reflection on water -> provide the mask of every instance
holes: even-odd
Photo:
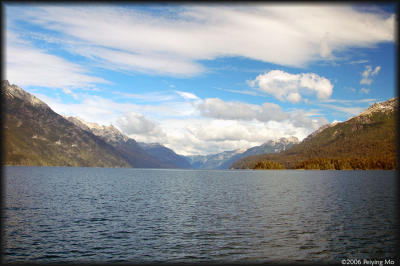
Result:
[[[65,167],[5,167],[6,198],[4,227],[5,237],[4,262],[26,261],[55,262],[203,262],[325,262],[340,263],[340,259],[353,258],[395,258],[397,229],[397,210],[395,172],[384,171],[214,171],[138,169],[71,168]]]

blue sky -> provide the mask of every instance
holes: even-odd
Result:
[[[208,154],[260,145],[268,140],[292,136],[302,139],[324,124],[336,121],[344,121],[360,112],[371,104],[395,97],[395,5],[329,5],[293,4],[277,5],[258,3],[245,5],[227,4],[209,5],[179,4],[149,5],[127,4],[121,5],[5,4],[6,26],[5,30],[6,78],[44,101],[59,114],[77,116],[87,121],[107,125],[112,124],[137,141],[161,143],[181,154]]]

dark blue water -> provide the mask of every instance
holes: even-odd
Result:
[[[178,262],[247,262],[318,262],[339,263],[343,259],[388,259],[396,256],[398,230],[397,223],[396,173],[391,171],[217,171],[85,168],[51,167],[4,167],[5,180],[4,241],[4,262],[132,262],[136,263],[159,262],[171,263]]]

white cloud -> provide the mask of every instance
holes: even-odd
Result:
[[[327,58],[331,56],[332,55],[332,51],[329,45],[329,35],[327,32],[321,40],[320,49],[320,54],[322,58]]]
[[[255,118],[256,114],[259,110],[259,106],[238,102],[226,102],[218,98],[210,98],[203,101],[205,102],[199,103],[198,107],[200,111],[203,116],[215,118],[220,119],[231,119],[236,120],[234,119],[250,120]]]
[[[188,60],[184,58],[180,58],[176,56],[163,54],[138,54],[131,52],[121,51],[117,51],[109,49],[88,47],[87,50],[81,50],[81,54],[90,57],[95,60],[99,61],[98,66],[114,70],[133,72],[137,71],[151,75],[159,74],[163,75],[180,76],[191,76],[203,72],[204,70],[202,66],[194,62]],[[107,64],[102,64],[107,61]]]
[[[126,99],[135,99],[136,101],[147,102],[164,102],[174,100],[178,99],[177,98],[177,97],[169,92],[158,91],[156,92],[143,92],[139,94],[129,93],[125,93],[117,91],[112,91],[112,93],[118,97],[120,97]]]
[[[130,112],[125,114],[118,118],[116,122],[120,129],[126,134],[130,136],[138,136],[143,135],[152,136],[158,138],[165,136],[165,135],[161,128],[154,122],[150,120],[144,116],[138,113]]]
[[[160,123],[167,136],[164,140],[167,146],[173,148],[175,152],[186,155],[195,154],[211,154],[234,149],[248,148],[262,144],[268,141],[282,137],[296,136],[300,139],[304,138],[313,131],[323,125],[326,121],[314,121],[314,128],[298,127],[286,121],[278,122],[274,121],[264,122],[259,122],[235,120],[210,119],[165,120]]]
[[[329,103],[334,102],[343,104],[347,104],[354,105],[356,103],[367,103],[371,104],[377,101],[377,99],[375,98],[369,98],[365,99],[326,99],[321,101],[323,102],[327,102]],[[354,90],[351,91],[355,91],[355,88]]]
[[[293,102],[291,103],[296,103],[300,101],[301,99],[301,95],[297,92],[291,92],[287,97],[288,101]]]
[[[362,78],[360,82],[360,84],[361,84],[372,85],[370,84],[374,81],[373,80],[372,78],[378,74],[381,68],[381,66],[376,66],[374,70],[371,69],[373,68],[369,65],[367,65],[362,73]]]
[[[91,122],[95,122],[101,125],[106,125],[115,124],[117,120],[122,114],[121,110],[130,110],[134,112],[140,112],[142,108],[138,105],[130,103],[119,103],[112,100],[97,96],[84,95],[80,97],[78,102],[74,103],[65,103],[61,101],[61,98],[55,98],[51,97],[38,93],[32,93],[37,97],[46,103],[52,109],[57,113],[62,115],[71,116],[76,116],[81,118],[86,121]]]
[[[366,63],[369,61],[365,59],[361,59],[359,60],[350,61],[349,64],[361,64]]]
[[[337,105],[331,104],[320,103],[316,103],[317,105],[327,107],[344,113],[348,114],[352,116],[360,114],[364,109],[363,107],[345,107]]]
[[[297,128],[313,129],[314,130],[318,129],[321,126],[328,123],[328,120],[324,117],[319,116],[321,117],[310,118],[304,110],[300,109],[295,109],[297,110],[293,110],[290,114],[290,118],[289,120],[292,125]]]
[[[348,116],[352,116],[360,114],[360,113],[370,105],[378,101],[380,99],[372,98],[367,98],[363,99],[327,99],[320,101],[311,103],[318,106],[321,106],[341,112],[347,115]],[[358,92],[363,93],[368,93],[370,89],[362,89]]]
[[[372,80],[367,78],[369,77],[372,70],[371,66],[367,65],[365,68],[364,72],[362,74],[362,81],[361,79],[360,84],[365,84],[370,85],[372,82]]]
[[[165,113],[168,108],[165,106],[139,105],[128,103],[120,103],[97,96],[86,96],[77,103],[62,103],[59,98],[52,98],[45,95],[34,93],[37,97],[45,102],[56,112],[62,115],[79,117],[88,122],[95,122],[101,125],[110,125],[112,124],[118,128],[121,132],[138,141],[153,142],[162,142],[165,138],[165,134],[159,125],[160,124],[147,116],[156,113]],[[124,113],[120,110],[131,110],[130,112]],[[143,112],[149,115],[141,114]]]
[[[368,94],[370,90],[371,89],[361,88],[360,91],[360,93],[363,93]]]
[[[309,118],[312,116],[320,116],[320,114],[314,110],[308,111],[301,109],[295,109],[288,112],[283,111],[279,105],[267,102],[260,105],[251,104],[239,102],[229,102],[216,98],[209,98],[197,105],[201,115],[207,117],[219,120],[230,120],[254,122],[271,123],[276,122],[289,123],[297,127],[315,128],[315,124],[327,123],[326,119],[322,117],[318,117],[313,119]]]
[[[332,93],[333,86],[329,80],[314,73],[291,74],[280,70],[273,70],[266,73],[258,75],[255,80],[249,82],[250,86],[254,87],[262,91],[275,96],[275,97],[281,101],[285,101],[287,100],[293,103],[299,102],[301,99],[300,93],[316,92],[318,99],[324,99],[329,98]]]
[[[357,47],[370,47],[381,42],[394,42],[395,15],[369,12],[355,9],[349,5],[263,4],[241,5],[196,5],[190,4],[181,6],[174,10],[174,15],[156,12],[140,12],[132,9],[105,5],[52,5],[6,6],[6,16],[8,21],[19,20],[36,24],[59,33],[60,40],[42,38],[46,41],[56,41],[66,49],[98,61],[97,65],[122,71],[139,71],[151,74],[178,75],[196,75],[207,70],[198,62],[225,56],[239,56],[261,61],[290,66],[303,66],[314,61],[332,57],[334,53]]]
[[[195,94],[187,92],[179,91],[176,90],[175,92],[186,100],[200,100],[200,98],[195,95]]]
[[[371,76],[374,76],[378,74],[381,68],[381,66],[377,66],[373,72],[372,71]]]
[[[261,95],[256,91],[252,90],[243,90],[227,89],[217,88],[217,89],[229,92],[237,93],[246,95],[259,96]]]
[[[272,103],[264,103],[262,106],[258,105],[239,102],[230,102],[224,101],[218,98],[208,98],[203,101],[197,105],[201,115],[208,117],[219,119],[230,120],[257,120],[263,122],[267,122],[272,120],[277,121],[281,121],[289,117],[283,111],[279,105]]]
[[[80,99],[79,98],[78,94],[74,93],[69,89],[68,88],[64,88],[62,89],[64,93],[70,95],[76,100]]]
[[[162,120],[170,118],[174,118],[185,119],[185,118],[194,116],[198,113],[191,103],[173,101],[169,101],[160,103],[140,104],[135,104],[127,102],[121,103],[110,98],[106,98],[98,96],[83,95],[78,103],[63,103],[60,99],[56,99],[35,93],[39,98],[44,100],[52,109],[61,114],[80,117],[87,121],[92,121],[104,125],[114,124],[118,119],[121,116],[128,110],[135,113],[144,114],[152,120]]]
[[[14,33],[7,31],[5,51],[6,59],[5,77],[11,82],[17,84],[22,87],[29,86],[37,86],[53,88],[61,88],[66,90],[64,92],[73,95],[71,89],[86,87],[93,87],[97,83],[111,83],[101,78],[87,74],[88,70],[77,64],[69,62],[62,58],[54,55],[49,54],[44,50],[33,47],[29,42],[22,40]]]

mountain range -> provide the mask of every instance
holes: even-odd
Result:
[[[283,168],[296,169],[395,169],[397,165],[397,145],[396,125],[398,106],[397,97],[381,103],[375,103],[360,114],[345,121],[325,125],[312,133],[301,142],[295,137],[283,138],[269,141],[261,145],[247,149],[232,150],[210,155],[200,155],[186,156],[180,155],[159,143],[147,143],[137,142],[122,133],[113,125],[105,126],[85,121],[77,117],[65,117],[56,113],[44,102],[15,85],[11,85],[5,79],[0,86],[3,99],[3,133],[3,164],[10,165],[114,167],[208,169],[225,169],[234,168],[257,169]]]
[[[270,153],[275,153],[283,151],[291,147],[299,142],[298,138],[292,136],[288,138],[281,138],[277,140],[271,140],[261,145],[250,148],[246,150],[245,149],[241,149],[229,151],[223,151],[225,152],[209,155],[204,155],[186,156],[193,168],[198,169],[229,169],[234,162],[238,160],[249,156]]]
[[[174,169],[175,168],[189,169],[193,167],[191,165],[188,161],[185,156],[180,155],[176,154],[173,150],[166,147],[158,143],[148,143],[138,142],[141,148],[142,148],[149,154],[165,164],[166,165],[174,165]]]

